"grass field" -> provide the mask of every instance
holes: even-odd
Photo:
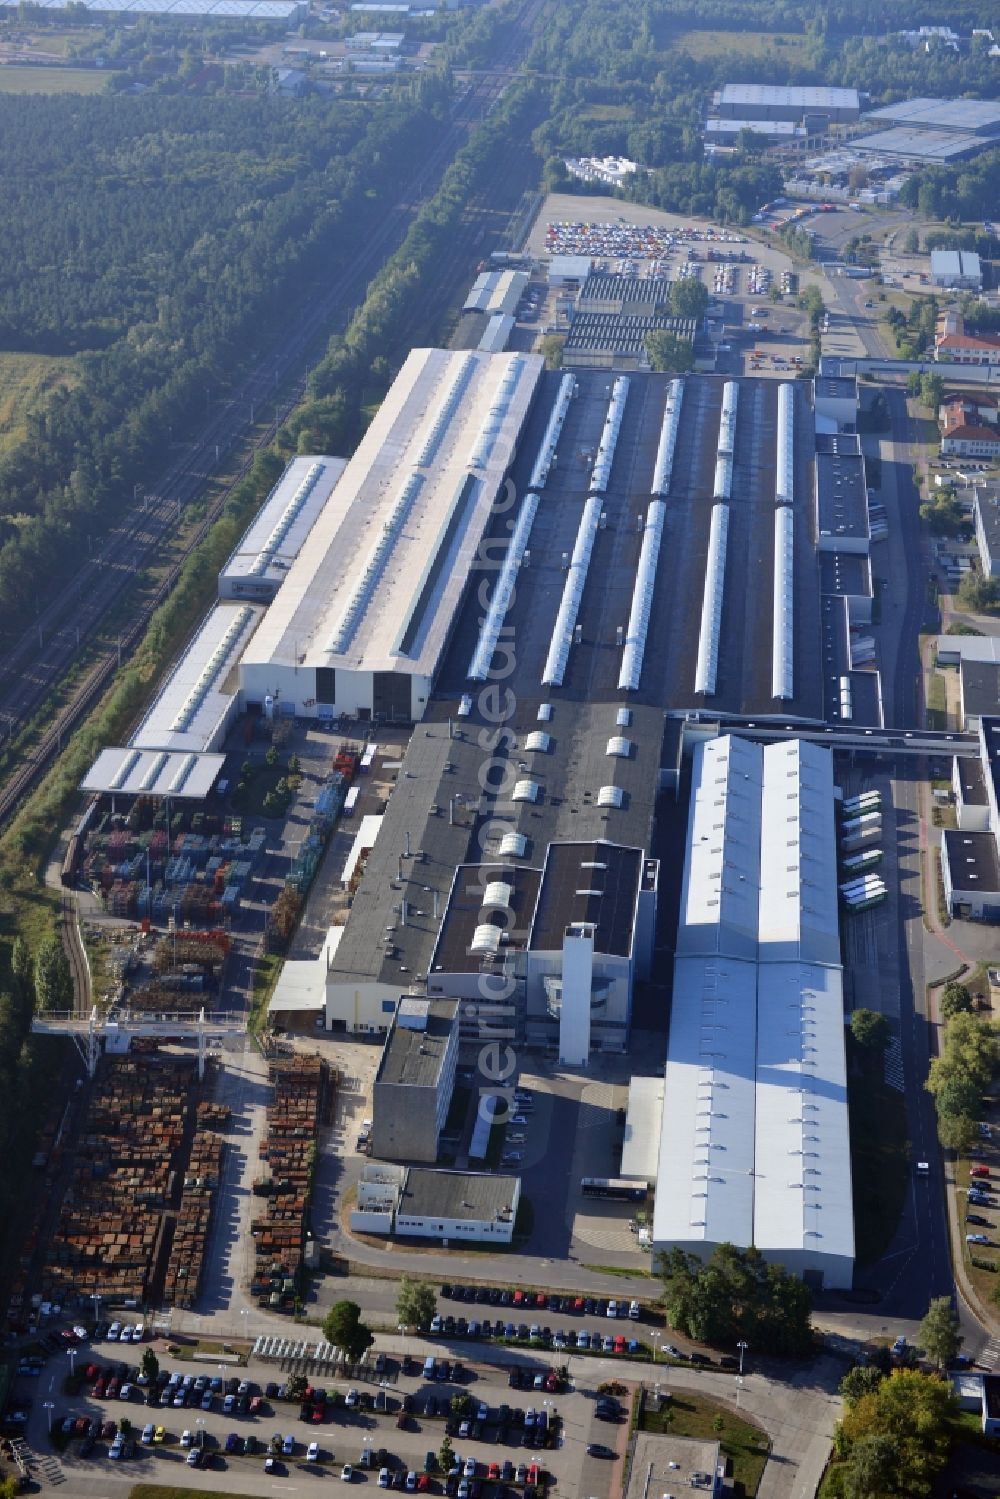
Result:
[[[851,1067],[848,1079],[852,1170],[855,1218],[856,1258],[859,1265],[870,1264],[887,1250],[898,1224],[909,1179],[909,1156],[903,1095],[885,1083],[880,1056],[878,1060]]]
[[[203,1499],[207,1491],[203,1490],[192,1490],[188,1488],[169,1485],[147,1484],[138,1484],[133,1486],[129,1493],[129,1499]],[[228,1499],[254,1499],[253,1495],[228,1494]]]
[[[99,70],[64,67],[6,65],[0,67],[0,91],[20,94],[43,93],[65,93],[92,94],[102,92],[107,84],[108,74]]]
[[[49,356],[17,353],[0,353],[0,452],[25,435],[24,423],[26,415],[50,390],[75,381],[72,361]],[[0,68],[0,80],[4,70]]]
[[[640,1429],[706,1441],[720,1441],[723,1455],[730,1467],[731,1479],[727,1492],[749,1499],[756,1494],[767,1462],[770,1441],[762,1430],[737,1416],[731,1409],[699,1395],[674,1391],[670,1404],[658,1414],[648,1410],[640,1419]]]
[[[791,63],[804,60],[806,37],[792,33],[767,33],[691,30],[671,36],[672,46],[677,50],[683,50],[696,60],[737,52],[744,58],[758,58],[774,54]]]

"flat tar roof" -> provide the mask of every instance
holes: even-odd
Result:
[[[852,597],[872,598],[873,594],[870,558],[865,554],[838,552],[822,552],[818,554],[820,571],[820,590],[822,594]]]
[[[1000,717],[983,715],[980,720],[980,737],[984,752],[984,775],[989,775],[988,792],[992,791],[992,806],[1000,806]]]
[[[427,1007],[426,1024],[412,1029],[405,1021],[402,1011],[409,1001],[403,999],[387,1036],[374,1083],[425,1088],[435,1088],[440,1076],[457,1016],[457,1000],[437,999],[417,1002]]]
[[[452,973],[479,972],[485,961],[492,961],[489,950],[473,951],[477,931],[484,926],[494,926],[501,933],[494,956],[501,958],[526,949],[536,905],[541,877],[540,869],[520,866],[512,862],[480,865],[463,864],[457,868],[432,960],[431,971]],[[500,894],[505,903],[501,907],[491,902]]]
[[[961,699],[964,713],[968,716],[980,717],[984,714],[994,716],[1000,712],[1000,663],[977,661],[963,658],[960,664],[961,690]]]
[[[854,444],[840,440],[845,434],[816,434],[816,490],[819,534],[837,539],[869,539],[870,529],[864,459]]]
[[[567,927],[583,923],[594,924],[594,952],[628,957],[632,950],[637,898],[643,879],[644,851],[601,841],[553,844],[548,848],[530,941],[532,951],[561,951]]]
[[[857,381],[855,377],[824,375],[816,375],[814,382],[814,390],[817,397],[856,399],[858,394]]]
[[[628,1487],[624,1499],[649,1499],[650,1495],[713,1494],[721,1462],[719,1443],[650,1432],[640,1432],[636,1434],[634,1458],[630,1466]]]
[[[950,829],[944,829],[943,837],[953,888],[960,892],[1000,892],[1000,869],[995,838],[992,832],[973,832]]]
[[[436,1217],[458,1220],[490,1221],[510,1215],[513,1211],[519,1189],[518,1177],[492,1174],[442,1171],[429,1168],[410,1167],[397,1207],[397,1216]]]
[[[298,556],[245,658],[248,666],[302,666],[370,672],[396,671],[433,677],[492,504],[511,460],[543,366],[541,355],[412,350],[312,531],[308,548]]]
[[[988,797],[981,762],[968,756],[955,756],[955,762],[957,766],[962,802],[970,806],[988,806]]]

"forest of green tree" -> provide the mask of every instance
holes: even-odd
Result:
[[[385,201],[410,179],[443,128],[435,113],[412,101],[371,105],[318,98],[290,102],[272,97],[201,98],[153,94],[140,97],[0,97],[0,129],[6,166],[0,180],[0,350],[75,355],[76,382],[54,392],[29,418],[27,438],[0,457],[0,627],[16,619],[41,586],[55,585],[81,549],[83,535],[103,523],[167,453],[172,428],[179,434],[204,411],[207,389],[220,389],[245,357],[264,348],[310,283],[340,274],[383,214]]]

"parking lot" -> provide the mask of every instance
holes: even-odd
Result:
[[[289,1388],[289,1373],[261,1364],[238,1370],[210,1364],[201,1368],[166,1358],[152,1382],[141,1373],[134,1352],[108,1344],[80,1351],[82,1387],[72,1398],[53,1391],[49,1365],[20,1377],[18,1395],[28,1417],[22,1436],[37,1477],[51,1463],[47,1430],[51,1424],[58,1463],[73,1492],[106,1492],[139,1479],[183,1485],[180,1467],[201,1467],[225,1488],[235,1482],[242,1492],[279,1492],[292,1476],[306,1473],[410,1491],[448,1493],[471,1499],[523,1494],[528,1499],[543,1478],[569,1495],[580,1492],[575,1481],[594,1443],[605,1446],[613,1458],[627,1431],[618,1402],[599,1399],[594,1389],[569,1387],[546,1362],[499,1367],[442,1356],[373,1355],[347,1377]],[[454,1455],[445,1468],[440,1459],[446,1437]],[[611,1470],[606,1456],[597,1463],[596,1478]],[[604,1499],[608,1485],[587,1489]]]

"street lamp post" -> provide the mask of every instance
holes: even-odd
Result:
[[[75,1361],[77,1354],[77,1349],[73,1347],[68,1349],[68,1356],[71,1368],[71,1380],[75,1375]]]
[[[739,1355],[739,1375],[741,1378],[743,1374],[744,1356],[748,1348],[748,1345],[746,1341],[740,1340],[737,1344]]]
[[[95,1333],[100,1324],[100,1311],[101,1297],[99,1293],[91,1293],[91,1299],[94,1303],[95,1313]]]
[[[52,1429],[52,1424],[53,1412],[55,1407],[53,1402],[49,1401],[43,1401],[43,1409],[47,1412],[48,1432],[51,1437]]]

